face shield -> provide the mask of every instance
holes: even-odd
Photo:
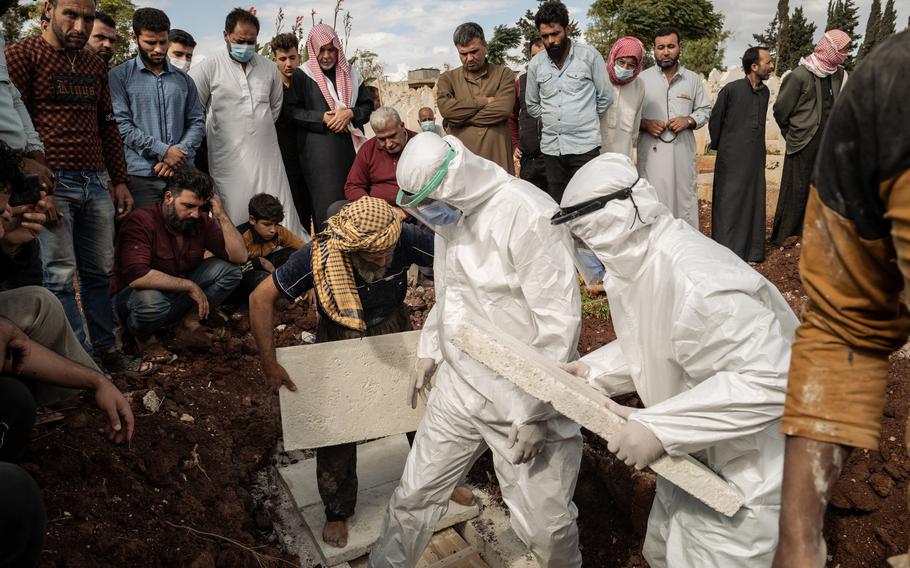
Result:
[[[415,193],[400,187],[396,200],[396,204],[407,209],[416,218],[435,231],[438,227],[455,223],[461,218],[461,211],[441,201],[437,201],[428,197],[443,183],[448,173],[449,166],[456,155],[455,148],[449,148],[444,160],[432,177]]]

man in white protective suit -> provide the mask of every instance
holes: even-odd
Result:
[[[501,167],[468,151],[456,137],[421,132],[404,149],[397,167],[398,203],[436,231],[434,267],[437,300],[423,328],[412,378],[411,403],[427,389],[435,369],[436,380],[399,484],[390,501],[380,537],[370,556],[369,567],[415,567],[448,503],[450,494],[480,453],[490,447],[503,498],[510,511],[512,527],[542,567],[572,568],[581,566],[576,519],[578,510],[572,501],[581,460],[582,442],[580,427],[458,350],[449,342],[460,321],[470,312],[546,355],[564,362],[574,357],[580,330],[580,299],[568,231],[549,222],[559,208],[551,198],[531,184],[507,174]]]
[[[798,321],[778,289],[729,250],[706,237],[683,220],[674,219],[649,182],[640,178],[628,156],[606,153],[582,167],[567,186],[555,224],[568,226],[580,247],[588,248],[602,262],[604,283],[617,339],[564,368],[612,396],[637,391],[646,409],[634,409],[611,403],[614,411],[629,419],[619,434],[608,440],[609,449],[629,465],[642,469],[666,453],[675,456],[691,454],[742,492],[746,505],[732,518],[725,517],[659,476],[644,545],[644,556],[651,567],[770,567],[777,542],[784,443],[780,430],[792,341]]]

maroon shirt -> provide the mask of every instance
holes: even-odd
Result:
[[[350,170],[345,186],[345,196],[348,201],[355,201],[367,195],[385,200],[392,206],[396,207],[396,199],[399,188],[396,176],[397,166],[401,153],[392,155],[380,149],[378,145],[378,140],[374,137],[366,142],[360,149]],[[415,136],[415,132],[406,129],[407,138],[405,145]]]
[[[76,52],[71,62],[63,49],[54,48],[38,35],[8,46],[5,51],[10,78],[18,90],[44,146],[47,162],[52,169],[71,171],[107,171],[115,184],[128,182],[122,142],[113,112],[106,64],[86,48]]]
[[[111,293],[116,294],[135,280],[141,278],[153,269],[175,277],[183,278],[200,264],[206,249],[222,260],[229,260],[226,250],[222,231],[218,223],[210,217],[203,217],[191,232],[183,233],[183,248],[178,250],[177,237],[178,233],[166,222],[159,203],[134,211],[122,225],[117,237],[113,273],[110,286]]]

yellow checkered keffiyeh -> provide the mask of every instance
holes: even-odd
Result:
[[[398,244],[402,222],[385,200],[366,196],[347,205],[327,221],[328,228],[315,236],[312,248],[312,264],[314,284],[320,305],[325,314],[338,324],[359,331],[365,331],[364,311],[356,288],[350,253],[362,251],[372,253],[389,250]]]

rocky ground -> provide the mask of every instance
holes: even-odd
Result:
[[[143,381],[114,377],[119,388],[130,394],[137,417],[136,434],[131,446],[113,447],[97,432],[103,419],[88,399],[74,401],[60,409],[63,418],[37,426],[23,464],[43,488],[49,521],[42,566],[190,566],[194,568],[292,565],[295,558],[281,550],[257,482],[273,462],[280,433],[278,399],[265,388],[245,318],[224,323],[215,347],[209,353],[181,353],[181,360]],[[886,558],[907,549],[909,518],[905,499],[910,467],[903,445],[910,395],[907,383],[910,367],[907,353],[894,355],[880,452],[856,451],[850,459],[836,491],[826,526],[832,567],[882,566]],[[587,434],[581,473],[575,499],[580,511],[579,526],[586,567],[627,567],[646,566],[639,553],[654,487],[653,474],[632,471],[616,461],[597,437]],[[791,305],[798,310],[806,300],[798,279],[799,245],[792,243],[769,248],[766,261],[755,267],[780,288]],[[313,331],[315,314],[303,306],[291,304],[277,314],[278,345],[300,344],[302,332]],[[587,317],[579,349],[585,353],[615,338],[609,319]],[[407,299],[416,328],[421,324],[433,299],[432,288],[412,290]],[[488,460],[480,459],[470,479],[495,491],[495,480]],[[156,412],[149,411],[142,402],[151,390],[163,402]]]

